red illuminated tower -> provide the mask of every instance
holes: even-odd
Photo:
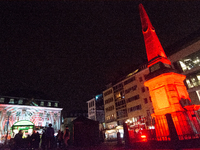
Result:
[[[169,128],[165,114],[171,114],[176,130],[178,135],[189,134],[193,134],[200,130],[194,125],[198,122],[192,121],[191,122],[191,118],[194,112],[188,114],[190,108],[194,109],[194,105],[191,105],[191,101],[188,93],[186,88],[184,84],[185,76],[177,73],[172,69],[170,60],[167,57],[157,36],[156,33],[142,4],[139,5],[141,22],[142,26],[142,33],[143,33],[148,60],[149,74],[146,79],[147,81],[143,84],[148,87],[152,99],[152,103],[154,108],[155,113],[151,116],[155,117],[156,125],[156,131],[157,137],[166,137],[170,135]],[[162,118],[162,120],[159,119]],[[182,120],[182,122],[179,121]]]

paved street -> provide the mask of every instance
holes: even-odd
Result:
[[[113,142],[107,142],[101,143],[101,144],[97,146],[83,147],[79,147],[71,146],[67,148],[66,150],[133,150],[133,148],[129,148],[125,147],[125,145],[124,144],[120,146],[116,144],[118,143],[115,141]],[[182,150],[200,150],[200,148],[192,148],[190,149],[179,149]],[[8,148],[4,148],[0,147],[0,150],[11,150]],[[65,149],[61,149],[57,148],[58,149],[51,149],[54,150],[65,150]],[[148,150],[161,150],[159,149],[153,149],[149,148]],[[164,150],[174,150],[172,149],[161,149]],[[37,150],[41,150],[43,149],[39,149]],[[142,150],[142,148],[140,149]],[[23,148],[22,150],[24,150]]]

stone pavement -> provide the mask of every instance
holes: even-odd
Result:
[[[129,148],[125,147],[125,145],[124,144],[120,145],[119,144],[118,146],[116,141],[111,141],[113,142],[105,142],[100,144],[96,146],[84,147],[80,147],[70,146],[66,149],[62,149],[56,148],[51,150],[134,150],[133,148]],[[192,148],[190,149],[178,149],[181,150],[200,150],[200,148]],[[7,148],[0,147],[0,150],[9,150],[11,149]],[[163,150],[173,150],[171,149],[162,149]],[[160,149],[154,149],[155,150],[162,150]],[[148,148],[150,149],[147,150],[154,150],[152,149]],[[41,150],[43,149],[39,149],[37,150]],[[23,148],[22,150],[24,150]]]

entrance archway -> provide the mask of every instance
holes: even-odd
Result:
[[[11,126],[12,131],[12,135],[13,137],[20,131],[18,130],[23,130],[23,138],[27,137],[27,136],[32,134],[34,129],[34,125],[35,127],[34,123],[30,122],[32,121],[24,120],[20,120],[22,121],[19,121],[13,124],[12,128]]]

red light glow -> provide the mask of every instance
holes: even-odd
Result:
[[[141,138],[145,139],[146,137],[146,135],[141,135]]]

